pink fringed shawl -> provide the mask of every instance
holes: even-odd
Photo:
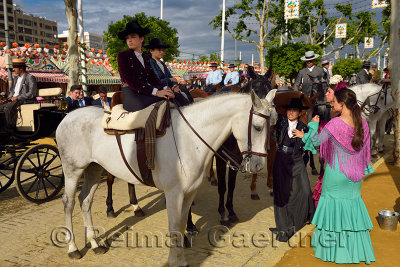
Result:
[[[345,123],[340,117],[331,119],[322,130],[321,135],[320,155],[332,168],[336,168],[335,155],[338,159],[339,169],[346,177],[355,182],[362,180],[366,168],[370,161],[370,136],[367,122],[363,119],[364,140],[360,150],[358,151],[354,150],[351,144],[354,133],[354,128]]]

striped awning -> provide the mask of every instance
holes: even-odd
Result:
[[[87,83],[89,85],[95,85],[114,84],[121,84],[121,82],[120,78],[115,77],[106,75],[100,75],[88,74]]]
[[[64,83],[68,83],[68,76],[62,73],[56,73],[38,72],[27,72],[32,75],[36,78],[37,82],[45,82]],[[3,69],[1,69],[0,72],[0,78],[4,80],[5,81],[7,81],[8,77],[8,75],[7,70]]]
[[[182,69],[170,69],[173,71],[170,73],[174,76],[178,76],[182,77],[189,71]]]

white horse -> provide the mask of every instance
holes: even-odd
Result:
[[[66,217],[66,226],[70,231],[68,253],[71,258],[80,258],[81,255],[75,243],[72,225],[72,216],[79,177],[84,176],[84,182],[79,198],[84,224],[87,230],[87,237],[96,254],[106,253],[106,248],[99,245],[95,239],[91,214],[91,204],[100,179],[103,167],[111,174],[133,184],[140,183],[131,173],[123,161],[114,136],[105,134],[101,125],[104,110],[94,107],[88,107],[74,111],[67,115],[57,128],[56,137],[65,177],[65,191],[63,197],[64,209]],[[153,172],[153,176],[156,187],[165,192],[169,226],[169,230],[172,235],[170,251],[168,261],[171,266],[187,266],[183,249],[184,231],[190,206],[206,172],[211,161],[213,153],[189,128],[177,111],[173,109],[170,114],[173,127],[169,127],[165,135],[156,140],[155,168]],[[265,146],[267,132],[266,121],[261,115],[271,116],[271,123],[276,122],[276,112],[271,103],[276,91],[272,90],[265,99],[261,100],[253,93],[249,94],[225,94],[207,99],[183,108],[182,112],[195,129],[215,151],[219,148],[229,135],[233,133],[238,142],[239,148],[243,151],[247,151],[249,137],[252,145],[251,150],[260,153],[267,153]],[[129,163],[136,173],[140,173],[136,158],[136,147],[133,134],[126,134],[121,137],[122,146]],[[246,165],[245,170],[254,173],[258,172],[265,166],[265,157],[253,155],[245,158]],[[250,123],[250,111],[252,107],[257,114],[252,115],[252,119]],[[251,136],[248,137],[248,126],[251,127]],[[172,128],[174,132],[176,143],[175,147]]]
[[[383,86],[371,83],[367,83],[369,84],[356,85],[349,88],[355,92],[360,106],[363,105],[362,115],[367,121],[369,126],[371,139],[371,154],[374,155],[376,154],[376,147],[378,147],[378,151],[383,151],[383,141],[385,130],[385,124],[387,120],[390,116],[389,110],[393,107],[393,99],[391,95],[391,89],[388,89],[385,93],[382,89]]]

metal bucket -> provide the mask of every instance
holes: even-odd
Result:
[[[379,218],[379,224],[381,228],[381,229],[389,231],[396,231],[397,229],[397,225],[399,221],[399,213],[392,211],[386,210],[382,210],[378,212]]]

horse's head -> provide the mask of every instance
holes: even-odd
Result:
[[[318,94],[317,99],[320,101],[324,101],[326,91],[329,85],[328,82],[327,77],[315,77],[309,74],[308,75],[309,77],[312,82],[312,92],[311,94],[312,96]]]
[[[270,91],[265,99],[260,99],[253,90],[250,92],[251,100],[251,107],[249,107],[249,112],[238,114],[232,123],[232,130],[234,135],[238,142],[238,146],[242,152],[244,159],[242,163],[241,169],[245,171],[255,173],[261,170],[265,164],[265,157],[266,157],[269,144],[270,130],[270,125],[275,124],[277,116],[275,109],[272,104],[272,100],[277,90]]]
[[[261,75],[255,74],[254,78],[252,78],[252,81],[247,84],[243,91],[243,92],[248,93],[252,90],[254,91],[259,98],[263,99],[267,96],[268,92],[272,90],[272,83],[274,83],[274,77],[275,77],[274,73],[271,68],[264,74],[266,75]]]

